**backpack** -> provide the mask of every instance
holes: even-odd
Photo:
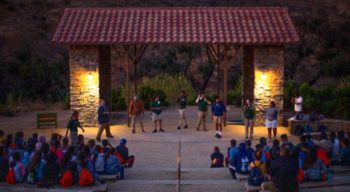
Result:
[[[242,173],[248,173],[250,169],[249,168],[249,160],[247,156],[245,154],[243,157],[242,155],[240,162],[241,162],[240,171]]]
[[[309,125],[305,125],[304,128],[304,132],[302,133],[311,133],[312,131],[312,127]]]
[[[79,178],[79,185],[82,186],[89,186],[93,184],[94,182],[93,176],[92,175],[86,167],[84,167],[81,172]]]
[[[42,160],[41,160],[38,165],[35,166],[35,176],[38,182],[40,182],[44,180],[45,180],[45,172],[46,162],[45,162]]]
[[[328,131],[328,127],[322,124],[319,126],[318,132],[325,133]]]
[[[262,172],[260,165],[261,167],[262,161],[258,166],[254,163],[256,162],[253,162],[254,166],[250,171],[249,173],[248,184],[252,186],[259,186],[263,183],[264,179],[264,175],[263,177]]]
[[[304,128],[302,126],[298,125],[297,125],[294,130],[294,134],[297,136],[299,136],[303,135],[304,131]]]
[[[27,183],[30,184],[35,184],[35,181],[34,172],[29,172],[28,176],[27,177]]]
[[[9,184],[15,184],[16,182],[15,178],[15,174],[13,168],[9,168],[9,169],[6,176],[6,182]]]
[[[73,184],[73,176],[71,171],[70,170],[66,170],[62,176],[60,180],[60,183],[63,187],[68,188],[66,187],[71,187]]]

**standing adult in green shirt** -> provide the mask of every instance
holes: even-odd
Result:
[[[245,138],[248,139],[248,135],[249,135],[251,140],[253,137],[253,133],[255,117],[255,108],[251,100],[249,99],[247,99],[243,109],[244,119],[245,117]]]
[[[161,106],[161,102],[159,96],[155,96],[153,99],[153,102],[151,104],[151,112],[152,110],[151,116],[154,123],[154,128],[153,133],[154,133],[158,132],[157,129],[157,121],[159,124],[159,132],[166,132],[162,129],[162,114],[161,116],[162,111]]]
[[[71,141],[71,144],[74,145],[77,143],[78,137],[78,126],[84,133],[85,131],[82,127],[79,121],[79,115],[78,111],[74,111],[67,125],[66,138],[69,130],[69,137]]]
[[[188,124],[187,123],[185,113],[186,112],[187,98],[186,93],[183,89],[181,92],[181,96],[176,99],[176,102],[178,106],[179,116],[179,121],[177,129],[180,130],[181,128],[182,122],[184,122],[184,124],[185,124],[183,128],[186,129],[188,128]]]
[[[196,104],[198,104],[198,118],[197,127],[197,131],[199,131],[199,128],[202,123],[203,123],[203,130],[206,131],[207,131],[206,125],[206,121],[208,110],[208,105],[211,105],[211,102],[207,100],[203,92],[201,92],[197,98],[196,100]]]

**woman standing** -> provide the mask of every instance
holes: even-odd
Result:
[[[270,104],[269,108],[265,109],[262,109],[262,112],[266,114],[266,118],[265,125],[267,127],[268,133],[269,142],[271,142],[271,130],[273,131],[274,139],[276,139],[277,131],[277,122],[278,110],[274,101],[271,101]]]
[[[247,99],[246,102],[246,104],[243,109],[243,112],[245,120],[245,139],[248,139],[248,134],[250,137],[250,139],[253,139],[253,133],[255,117],[255,108],[251,100],[252,99]]]

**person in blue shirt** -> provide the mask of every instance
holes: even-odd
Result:
[[[222,125],[226,115],[226,107],[224,103],[220,100],[219,96],[217,96],[214,103],[212,105],[212,109],[211,107],[213,121],[215,125],[216,128],[216,132],[215,137],[219,139],[222,137]]]
[[[99,104],[98,113],[98,117],[99,129],[97,135],[96,140],[100,142],[101,140],[101,136],[104,129],[106,130],[106,134],[107,138],[113,138],[113,137],[110,131],[110,127],[109,122],[110,120],[109,115],[110,113],[107,106],[106,107],[105,101],[104,99],[100,99]]]
[[[231,143],[231,147],[228,150],[229,167],[229,170],[233,179],[237,179],[235,172],[236,169],[235,164],[237,156],[239,152],[239,150],[236,146],[237,143],[236,140],[233,139],[229,142]]]

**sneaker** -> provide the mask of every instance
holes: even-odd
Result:
[[[134,128],[132,131],[132,134],[135,134],[136,132]]]
[[[157,133],[158,132],[157,129],[155,129],[151,132],[153,133]]]
[[[215,135],[216,138],[219,138],[219,134],[217,132]]]
[[[164,131],[161,127],[159,130],[159,132],[165,132],[165,129]]]
[[[221,139],[222,137],[219,133],[217,137],[219,139]]]
[[[182,128],[179,126],[178,125],[177,130],[180,130]]]
[[[182,128],[187,129],[188,127],[188,125],[187,124]]]

